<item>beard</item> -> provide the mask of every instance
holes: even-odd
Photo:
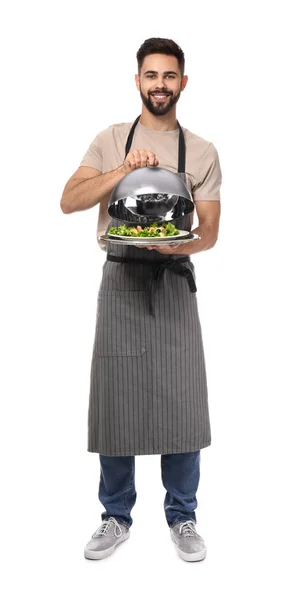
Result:
[[[143,103],[146,108],[154,115],[158,116],[167,114],[171,109],[175,105],[179,99],[180,95],[180,90],[176,96],[171,92],[166,92],[169,94],[166,98],[164,102],[156,102],[150,92],[146,97],[140,89],[140,95]]]

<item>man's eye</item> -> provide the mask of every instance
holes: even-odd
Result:
[[[152,79],[156,76],[153,74],[149,74],[145,76],[147,77],[145,78],[150,78]],[[173,79],[176,77],[173,75],[168,75],[165,77]]]

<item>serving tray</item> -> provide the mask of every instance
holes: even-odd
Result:
[[[119,236],[114,236],[111,234],[105,234],[98,237],[98,241],[99,240],[105,241],[111,243],[126,245],[146,246],[147,245],[151,246],[158,245],[176,245],[186,243],[192,240],[197,239],[202,239],[197,234],[193,234],[189,232],[180,232],[182,236],[168,236],[163,238],[155,237],[147,237],[143,238],[141,237]]]

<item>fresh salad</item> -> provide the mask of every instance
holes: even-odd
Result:
[[[139,225],[135,227],[128,227],[125,225],[121,225],[117,227],[111,227],[108,232],[109,234],[125,236],[134,237],[165,237],[170,236],[179,235],[179,230],[170,222],[167,223],[165,222],[160,225],[157,224],[157,222],[153,222],[149,227],[142,227]]]

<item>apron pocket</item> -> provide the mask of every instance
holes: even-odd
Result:
[[[98,294],[97,309],[97,319],[94,351],[98,356],[105,357],[123,357],[140,356],[146,353],[146,339],[143,316],[145,312],[145,291],[122,290],[104,290],[100,289]]]

